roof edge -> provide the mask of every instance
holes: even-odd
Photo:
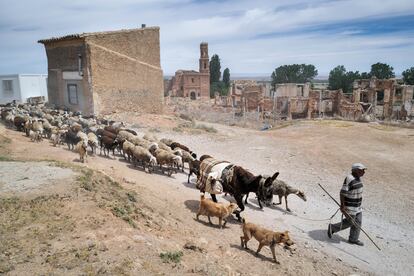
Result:
[[[152,27],[137,28],[129,29],[124,29],[111,31],[93,32],[88,33],[72,34],[59,37],[54,37],[46,39],[42,39],[37,41],[39,43],[45,44],[53,42],[70,40],[81,39],[86,37],[93,36],[109,34],[125,33],[132,32],[150,30],[158,30],[161,28],[157,26]]]

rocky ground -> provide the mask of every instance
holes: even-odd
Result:
[[[277,170],[281,173],[280,178],[305,191],[308,201],[304,202],[292,194],[289,198],[289,206],[293,212],[286,212],[283,205],[260,210],[252,194],[245,212],[247,220],[276,230],[289,230],[297,248],[294,254],[278,246],[277,252],[281,265],[272,264],[270,249],[264,249],[260,257],[240,248],[240,225],[233,219],[223,231],[208,224],[206,218],[197,221],[193,218],[198,207],[199,193],[192,183],[188,184],[186,175],[181,173],[168,177],[159,173],[149,174],[131,166],[120,157],[108,158],[92,155],[85,164],[78,163],[78,156],[64,147],[55,148],[46,141],[33,143],[21,133],[0,126],[0,180],[1,216],[0,271],[13,275],[21,275],[30,270],[36,274],[139,274],[272,275],[276,274],[307,275],[391,274],[398,275],[409,275],[414,263],[412,255],[413,217],[414,194],[412,183],[414,173],[412,169],[414,136],[414,130],[339,121],[300,121],[282,124],[267,132],[203,123],[188,124],[169,116],[148,116],[128,120],[141,131],[152,131],[160,137],[171,137],[187,145],[200,155],[207,154],[239,164],[256,173],[270,174]],[[323,185],[336,197],[352,162],[362,162],[369,167],[365,178],[363,226],[381,247],[379,252],[363,235],[364,247],[347,244],[347,231],[337,234],[330,241],[326,236],[327,219],[337,210],[334,204],[316,184]],[[256,249],[257,241],[250,241],[250,249]],[[218,197],[223,203],[232,198]],[[333,221],[340,220],[338,214]]]

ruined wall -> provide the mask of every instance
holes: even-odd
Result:
[[[277,84],[276,87],[276,96],[279,97],[309,97],[310,85],[309,83],[301,84],[291,83],[288,83],[284,84]]]
[[[90,84],[94,99],[95,113],[100,114],[107,114],[117,111],[128,111],[158,113],[162,112],[163,106],[163,75],[160,65],[160,55],[159,28],[143,28],[145,29],[118,32],[93,35],[85,38],[87,44],[89,71],[91,83]]]

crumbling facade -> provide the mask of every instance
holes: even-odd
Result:
[[[170,86],[168,94],[174,97],[184,97],[189,98],[193,100],[200,99],[210,99],[210,72],[209,65],[208,44],[204,42],[200,44],[199,71],[191,70],[180,70],[176,71],[175,75],[170,82]]]
[[[329,116],[329,117],[338,116],[348,120],[369,121],[375,118],[405,120],[413,117],[414,113],[414,86],[410,85],[404,85],[397,79],[380,80],[373,78],[366,80],[356,80],[354,83],[354,89],[352,95],[343,94],[342,90],[313,89],[309,83],[301,84],[290,83],[286,84],[278,84],[271,97],[266,97],[266,91],[264,87],[251,80],[238,80],[232,82],[231,94],[225,97],[216,95],[215,104],[219,106],[237,108],[239,113],[258,111],[265,115],[262,116],[283,119],[315,118]]]
[[[48,91],[49,103],[58,107],[67,108],[74,111],[80,111],[87,115],[109,114],[115,111],[131,111],[157,113],[162,112],[163,106],[163,74],[160,63],[159,27],[144,27],[137,29],[68,35],[62,37],[39,40],[38,42],[44,44],[48,60]]]
[[[380,119],[400,119],[404,120],[414,115],[413,105],[414,99],[414,94],[413,92],[414,86],[410,85],[403,85],[398,79],[378,79],[374,77],[370,79],[355,80],[353,84],[353,103],[361,103],[372,106],[372,109],[374,116]]]
[[[248,80],[234,80],[231,84],[230,94],[227,96],[219,96],[217,93],[215,99],[215,104],[227,107],[239,108],[244,112],[257,111],[257,110],[261,111],[264,107],[264,102],[266,91],[266,86],[262,84],[258,84],[256,81]]]

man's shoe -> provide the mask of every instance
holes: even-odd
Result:
[[[332,238],[332,227],[330,223],[329,222],[327,234],[330,239]]]
[[[348,240],[349,243],[351,244],[355,244],[360,246],[364,246],[364,243],[359,240],[353,241],[352,240]]]

